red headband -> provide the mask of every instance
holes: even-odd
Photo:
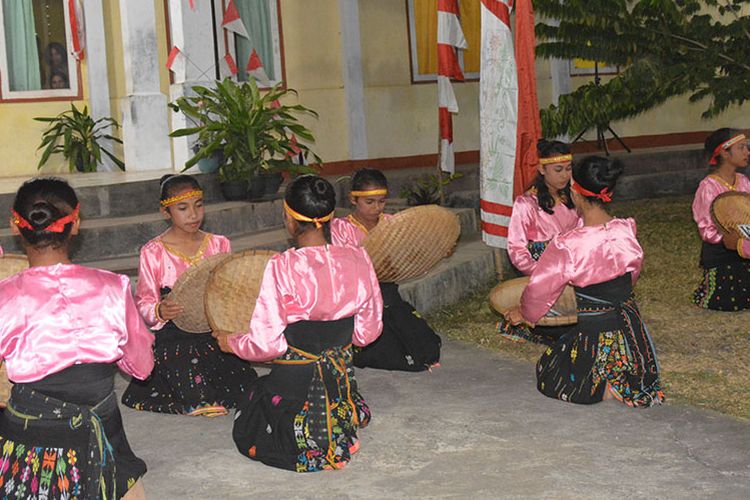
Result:
[[[718,158],[721,152],[721,151],[729,149],[730,147],[739,142],[746,139],[746,136],[743,134],[739,134],[734,136],[728,140],[718,145],[715,149],[709,161],[709,165],[718,165]]]
[[[51,223],[42,229],[40,230],[44,232],[63,233],[66,225],[78,219],[80,210],[80,202],[71,213]],[[11,208],[11,213],[13,217],[13,221],[17,227],[34,231],[34,227],[24,218],[14,210]]]
[[[571,180],[571,188],[580,194],[587,197],[593,197],[598,199],[605,203],[611,202],[612,198],[611,199],[612,192],[606,187],[602,189],[599,193],[595,193],[586,189],[572,179]]]

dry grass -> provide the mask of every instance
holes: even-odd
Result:
[[[708,408],[743,419],[750,419],[750,400],[745,396],[750,383],[750,312],[731,313],[701,310],[691,303],[692,292],[701,279],[701,272],[697,265],[700,244],[690,210],[691,197],[656,199],[617,203],[613,211],[619,216],[634,217],[638,223],[638,237],[646,255],[644,269],[636,288],[639,304],[654,339],[662,370],[662,377],[668,400]],[[543,351],[542,346],[512,343],[498,336],[494,330],[498,316],[487,304],[488,285],[483,291],[456,305],[434,314],[430,319],[436,330],[451,338],[465,340],[533,362]]]

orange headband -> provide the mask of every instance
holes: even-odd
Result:
[[[333,217],[335,213],[335,210],[328,214],[322,217],[311,218],[301,214],[295,211],[284,201],[284,208],[287,213],[294,219],[298,221],[305,222],[311,222],[315,224],[316,228],[320,229],[322,227],[322,223],[330,221]]]
[[[739,134],[718,145],[715,149],[709,161],[709,165],[718,165],[718,157],[721,151],[729,149],[730,147],[739,142],[746,139],[746,136],[743,134]]]
[[[161,206],[166,208],[167,207],[188,199],[202,197],[204,192],[201,190],[192,190],[182,194],[171,197],[160,201]]]
[[[572,154],[567,154],[565,155],[561,155],[552,157],[544,158],[540,158],[540,164],[543,165],[558,163],[572,161],[573,159]]]
[[[578,192],[580,194],[587,197],[593,197],[601,200],[602,202],[607,203],[611,202],[612,198],[611,199],[612,192],[606,187],[602,189],[599,193],[595,193],[586,189],[572,179],[571,180],[571,188]]]
[[[379,188],[377,189],[367,190],[351,191],[349,195],[357,197],[364,196],[370,196],[387,195],[388,190],[384,188]]]
[[[71,213],[54,221],[42,229],[41,230],[42,232],[63,233],[67,224],[75,221],[78,219],[80,210],[80,204],[79,202]],[[20,228],[35,231],[34,227],[24,218],[19,214],[15,210],[11,209],[14,224]]]

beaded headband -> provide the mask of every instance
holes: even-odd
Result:
[[[543,165],[558,163],[572,161],[573,159],[572,154],[565,154],[567,155],[562,155],[551,157],[544,158],[540,158],[540,164]]]
[[[173,196],[166,199],[160,201],[161,206],[165,208],[185,200],[193,198],[199,198],[203,196],[203,190],[192,190],[186,192],[179,195]]]
[[[72,212],[67,215],[56,220],[40,230],[41,232],[63,233],[67,224],[76,221],[79,217],[80,207],[80,203],[78,203]],[[32,224],[13,209],[11,209],[12,218],[15,225],[20,228],[36,231]]]
[[[718,165],[718,157],[722,151],[729,149],[733,145],[746,139],[746,136],[743,134],[739,134],[718,145],[715,149],[709,161],[709,165]]]
[[[357,197],[366,196],[370,196],[387,195],[388,190],[384,188],[378,188],[380,189],[365,190],[351,191],[349,195]]]
[[[315,224],[316,228],[320,229],[322,227],[322,223],[330,221],[333,217],[335,213],[335,210],[328,214],[322,217],[311,218],[301,214],[295,211],[284,201],[284,208],[287,213],[294,219],[298,221],[305,222],[311,222]]]
[[[595,193],[586,189],[572,179],[571,180],[571,188],[576,191],[580,194],[587,197],[593,197],[598,199],[605,203],[608,203],[612,201],[611,197],[612,193],[607,187],[603,188],[599,193]]]

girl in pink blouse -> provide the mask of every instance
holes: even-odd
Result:
[[[227,408],[234,408],[243,391],[257,376],[249,364],[222,352],[210,334],[187,333],[179,329],[172,321],[183,312],[181,307],[163,298],[173,287],[178,277],[192,265],[209,256],[221,253],[231,253],[230,242],[226,237],[205,232],[200,229],[204,218],[203,192],[198,182],[190,175],[172,175],[161,178],[161,211],[172,224],[164,233],[146,243],[141,249],[138,280],[135,297],[138,308],[147,325],[154,331],[156,338],[154,350],[156,362],[152,375],[145,382],[133,380],[123,396],[122,403],[139,410],[212,417],[228,414]]]
[[[750,156],[745,135],[736,130],[723,128],[711,134],[705,141],[705,149],[710,158],[709,163],[709,175],[702,180],[696,192],[692,207],[693,217],[696,222],[702,242],[700,264],[703,269],[704,278],[694,294],[694,302],[701,307],[715,310],[732,311],[750,309],[750,260],[750,240],[741,238],[737,232],[725,233],[715,225],[711,216],[711,206],[714,200],[719,194],[729,191],[737,191],[750,193],[750,180],[736,170],[746,167]]]
[[[423,371],[437,365],[440,359],[441,339],[413,307],[401,297],[396,283],[381,282],[380,287],[384,304],[383,325],[383,333],[377,341],[362,349],[354,349],[354,366],[407,371]],[[360,247],[366,237],[378,224],[393,217],[384,213],[388,189],[386,177],[379,170],[363,168],[353,174],[351,185],[350,201],[354,208],[353,212],[346,217],[334,219],[331,223],[331,237],[334,245],[351,246]]]
[[[136,378],[145,379],[153,368],[152,336],[140,317],[132,297],[128,277],[72,264],[68,252],[71,238],[79,232],[79,202],[73,189],[62,179],[41,178],[26,182],[18,191],[13,205],[11,229],[20,237],[31,267],[0,282],[0,358],[6,363],[9,379],[15,383],[5,410],[0,413],[0,482],[7,497],[84,498],[145,498],[139,478],[146,473],[146,464],[133,454],[126,438],[114,390],[114,376],[117,368]]]
[[[359,447],[356,429],[367,426],[371,413],[358,391],[352,364],[352,345],[365,346],[377,339],[382,329],[382,301],[376,277],[369,258],[363,248],[330,246],[329,222],[335,209],[335,195],[332,185],[318,176],[308,175],[297,178],[287,189],[285,199],[285,221],[288,232],[294,237],[297,247],[272,257],[265,270],[258,299],[247,332],[234,333],[214,332],[224,350],[251,361],[269,361],[273,363],[270,374],[256,380],[236,412],[233,436],[240,453],[269,465],[299,472],[307,472],[343,467]]]
[[[538,389],[547,396],[576,403],[588,404],[614,397],[631,406],[649,406],[664,400],[659,379],[659,367],[650,335],[640,316],[632,288],[641,270],[643,252],[636,238],[635,220],[629,219],[615,219],[605,210],[623,167],[601,157],[587,157],[574,167],[571,185],[571,197],[583,220],[578,227],[553,239],[540,259],[522,296],[520,307],[510,311],[507,318],[514,323],[525,322],[532,325],[546,314],[568,284],[575,286],[578,311],[578,323],[569,328],[541,357],[537,364]]]
[[[517,198],[514,202],[508,230],[507,251],[512,264],[524,275],[531,275],[539,259],[552,238],[576,227],[579,217],[573,205],[570,195],[570,183],[572,168],[572,156],[569,145],[559,141],[550,141],[543,139],[538,142],[537,147],[540,162],[536,179],[532,188]],[[554,327],[538,327],[530,329],[524,325],[512,325],[502,319],[498,324],[498,331],[503,337],[516,341],[530,341],[551,345],[564,330]]]

